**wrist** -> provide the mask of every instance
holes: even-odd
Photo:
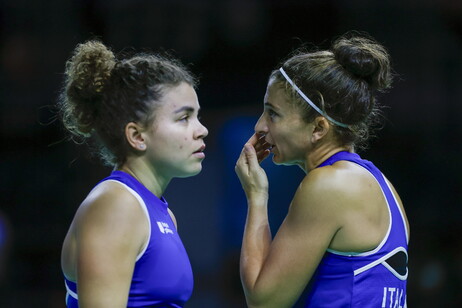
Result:
[[[266,192],[261,192],[257,193],[256,192],[247,194],[247,199],[249,206],[254,205],[256,206],[261,205],[266,205],[268,200],[268,193]]]

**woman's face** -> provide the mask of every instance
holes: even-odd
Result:
[[[301,116],[301,112],[294,104],[290,104],[282,87],[270,79],[264,99],[264,110],[255,127],[256,133],[265,135],[265,141],[272,145],[273,162],[277,164],[290,165],[304,165],[306,158],[306,154],[310,147],[310,134],[313,129],[312,126],[304,121]]]
[[[206,147],[203,139],[208,135],[208,131],[200,122],[198,116],[200,108],[195,90],[191,86],[186,83],[182,83],[178,86],[166,89],[166,92],[155,111],[154,119],[152,124],[145,133],[147,148],[146,153],[151,165],[157,172],[166,177],[186,177],[198,174],[202,168],[202,160],[206,157],[203,151]]]

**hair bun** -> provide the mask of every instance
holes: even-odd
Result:
[[[73,56],[68,62],[66,66],[66,74],[72,78],[72,84],[79,93],[83,98],[90,98],[101,93],[105,83],[110,77],[112,69],[115,64],[115,56],[105,45],[97,41],[90,41],[78,45],[74,52]]]
[[[67,97],[64,103],[64,117],[66,121],[68,129],[79,135],[88,136],[91,132],[97,119],[98,112],[105,85],[108,81],[116,62],[114,54],[102,43],[98,41],[89,41],[76,47],[72,56],[66,64],[66,71],[65,90]]]
[[[381,90],[389,88],[391,85],[392,80],[389,56],[384,47],[372,39],[364,37],[350,37],[343,36],[335,41],[332,46],[332,51],[338,63],[346,69],[351,74],[366,81],[371,88]]]

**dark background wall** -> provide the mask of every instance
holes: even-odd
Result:
[[[200,79],[198,93],[202,109],[203,123],[210,129],[203,172],[194,178],[174,180],[165,194],[179,222],[179,229],[189,253],[195,274],[195,291],[187,307],[245,307],[238,275],[238,256],[245,215],[243,195],[233,171],[235,161],[260,112],[268,74],[291,51],[305,42],[327,47],[330,39],[349,30],[367,31],[387,47],[392,56],[394,68],[399,77],[390,93],[379,98],[386,107],[386,126],[371,143],[370,149],[360,154],[376,163],[396,186],[405,204],[411,225],[410,264],[408,299],[409,307],[461,307],[462,252],[461,229],[461,188],[462,78],[462,2],[452,0],[379,0],[247,1],[215,0],[187,1],[99,0],[1,0],[0,5],[0,248],[0,307],[63,307],[65,294],[59,262],[61,244],[76,208],[95,183],[110,172],[87,154],[86,148],[66,141],[64,132],[51,111],[59,92],[65,62],[76,44],[96,36],[117,51],[132,47],[136,50],[170,51],[187,64]],[[275,231],[280,223],[302,174],[297,168],[277,167],[265,162],[271,185],[270,218]]]

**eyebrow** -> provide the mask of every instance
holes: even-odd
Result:
[[[196,110],[192,107],[188,106],[184,106],[174,111],[174,113],[180,113],[184,111],[191,113],[192,113]],[[200,112],[200,109],[199,110]]]
[[[278,110],[278,107],[275,106],[269,102],[264,102],[264,106],[267,107],[269,107],[275,110]]]

